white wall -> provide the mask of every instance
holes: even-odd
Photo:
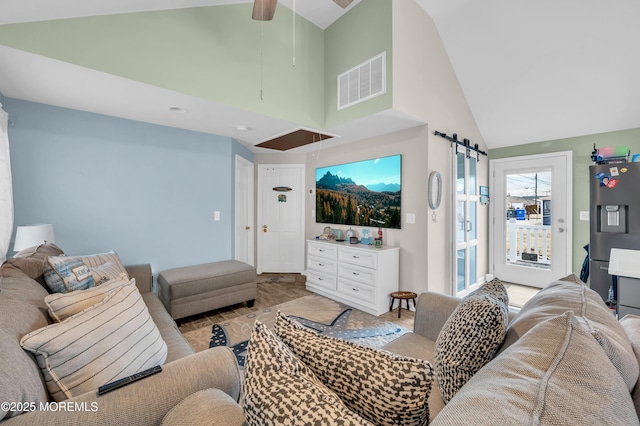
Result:
[[[448,294],[452,292],[451,262],[452,242],[452,223],[455,213],[451,195],[453,179],[452,172],[452,156],[449,142],[433,134],[435,130],[449,134],[458,133],[459,139],[468,138],[486,152],[486,147],[466,100],[433,20],[415,1],[395,1],[393,5],[393,68],[394,108],[428,122],[427,142],[426,177],[432,171],[439,171],[443,178],[443,198],[435,222],[431,219],[432,211],[428,211],[427,231],[428,241],[426,256],[428,290]],[[479,277],[488,272],[488,207],[480,207],[478,220],[480,243],[478,255]],[[480,185],[488,185],[488,157],[482,157],[478,167]],[[426,189],[418,196],[426,197]]]

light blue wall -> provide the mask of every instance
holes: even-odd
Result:
[[[253,155],[231,138],[177,129],[7,98],[5,108],[14,124],[9,130],[14,193],[15,224],[53,223],[57,244],[68,254],[84,254],[116,250],[125,264],[151,263],[155,277],[163,269],[232,258],[234,253],[233,222],[234,214],[233,191],[235,152],[252,161]],[[221,211],[221,222],[214,221],[214,211]]]

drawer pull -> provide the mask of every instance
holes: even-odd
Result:
[[[353,275],[357,276],[361,275],[357,272],[352,272]]]
[[[319,282],[320,281],[324,281],[325,280],[321,277],[318,277]]]
[[[320,263],[319,262],[318,266],[322,267],[326,266],[324,264]]]
[[[361,257],[357,255],[355,255],[351,256],[355,259],[359,259]]]
[[[359,289],[357,288],[353,288],[351,289],[355,292],[359,292]]]
[[[319,249],[319,252],[323,252],[326,250],[322,249]]]

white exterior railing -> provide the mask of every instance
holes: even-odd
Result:
[[[542,264],[550,264],[551,252],[551,225],[532,225],[522,221],[512,219],[507,221],[508,237],[506,254],[508,263],[514,263],[522,261],[522,253],[534,253],[538,255],[537,263]]]

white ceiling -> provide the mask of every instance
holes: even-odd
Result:
[[[491,148],[640,127],[640,26],[636,22],[640,14],[640,0],[540,0],[532,2],[518,0],[415,0],[433,17],[485,142]],[[9,97],[232,137],[249,147],[271,137],[298,128],[295,123],[264,116],[40,56],[0,46],[0,92]],[[106,2],[79,0],[1,0],[0,5],[0,24],[128,12],[251,2],[249,0],[113,0]],[[419,124],[411,118],[393,113],[384,113],[335,129],[316,129],[340,135],[333,143],[343,143]],[[296,12],[324,29],[346,12],[329,0],[296,0]],[[178,105],[189,110],[187,114],[169,113],[166,105]],[[245,133],[235,130],[238,123],[252,128]],[[293,0],[280,0],[281,6],[293,8]],[[212,114],[224,118],[213,123],[208,119]],[[355,0],[348,10],[362,0]]]
[[[482,0],[417,0],[434,19],[475,119],[488,147],[493,148],[640,127],[640,0]]]

